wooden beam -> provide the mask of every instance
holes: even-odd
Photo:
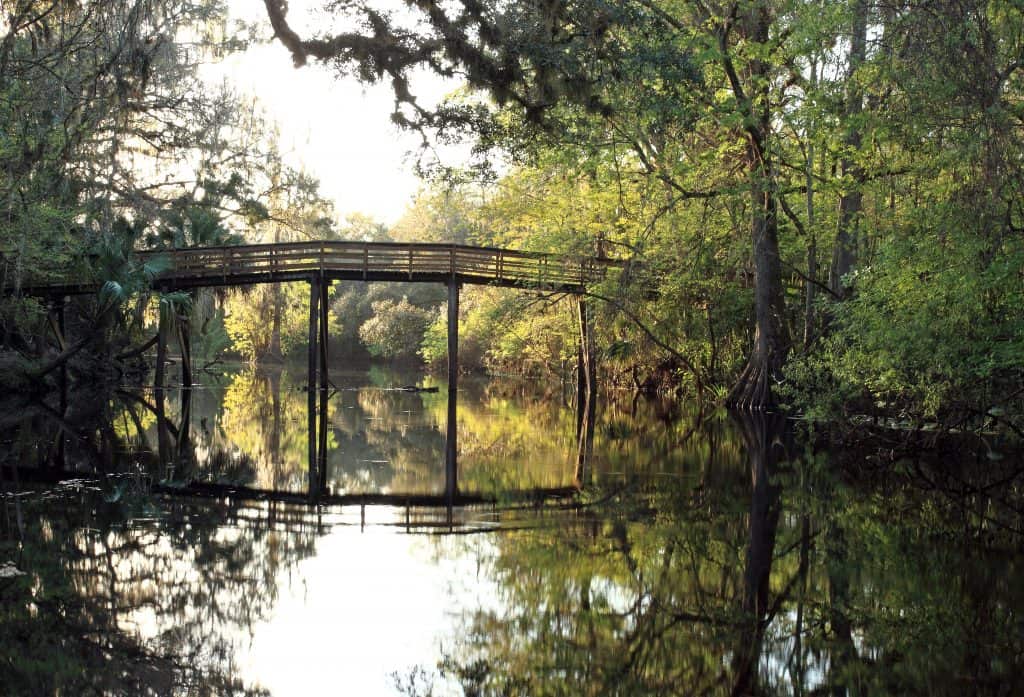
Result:
[[[584,358],[584,348],[581,342],[578,346],[577,356],[575,401],[576,407],[576,433],[578,438],[581,431],[584,415],[587,391],[586,376],[586,368]]]
[[[454,501],[458,493],[457,476],[457,399],[459,366],[458,353],[459,284],[453,279],[448,282],[448,328],[447,332],[448,374],[448,418],[446,432],[445,461],[446,483],[446,494],[449,502]]]
[[[167,466],[171,460],[170,436],[168,430],[165,402],[166,398],[165,389],[165,383],[167,340],[169,318],[162,303],[158,301],[158,331],[154,394],[157,423],[158,447],[158,455],[161,466]],[[167,473],[161,471],[162,476]]]
[[[181,384],[183,388],[187,389],[191,388],[193,382],[191,352],[190,327],[190,321],[188,317],[179,318],[178,325],[178,333],[179,345],[181,356]]]
[[[62,419],[66,416],[68,405],[69,379],[67,365],[63,364],[60,369],[59,378],[59,412]],[[62,347],[66,345],[66,314],[67,298],[62,297],[57,308],[57,327]],[[56,458],[62,468],[66,463],[66,449],[67,435],[62,428],[57,428],[57,435],[58,440]]]
[[[590,475],[590,463],[593,447],[593,435],[596,422],[596,402],[597,390],[596,365],[593,347],[592,330],[586,302],[583,297],[578,297],[576,301],[580,334],[579,339],[576,405],[577,409],[577,459],[574,477],[576,484],[581,487],[589,483]]]
[[[165,370],[167,343],[167,321],[163,305],[158,296],[158,321],[157,340],[156,363],[154,371],[154,386],[157,391],[162,391],[165,385]]]
[[[319,349],[318,353],[319,361],[319,405],[318,454],[318,487],[322,492],[326,487],[326,478],[327,438],[329,382],[328,365],[329,311],[328,298],[331,282],[321,279],[319,283]]]
[[[54,336],[58,351],[63,352],[68,348],[64,334],[64,313],[65,301],[64,297],[60,297],[53,302],[48,312],[47,317],[50,329]]]
[[[596,392],[596,368],[592,334],[586,301],[580,296],[576,298],[580,335],[580,358],[585,378],[584,382],[586,391],[588,395]]]
[[[320,297],[320,279],[319,274],[314,274],[310,278],[308,348],[307,384],[308,452],[308,493],[310,497],[315,497],[318,492],[319,478],[317,474],[317,401],[318,321],[319,317],[318,308]]]

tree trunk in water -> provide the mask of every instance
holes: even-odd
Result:
[[[52,360],[36,369],[29,374],[29,378],[33,380],[40,380],[54,370],[63,366],[92,340],[92,336],[88,336],[81,339],[73,345],[62,352]]]
[[[754,345],[746,366],[727,398],[727,405],[742,409],[763,409],[775,405],[772,385],[781,379],[782,370],[789,348],[789,338],[783,315],[784,311],[774,198],[770,191],[754,191],[755,208],[752,225],[754,252],[755,330]]]
[[[736,79],[733,89],[749,104],[751,125],[746,129],[747,141],[746,163],[751,192],[751,230],[753,246],[755,309],[755,333],[754,344],[746,366],[727,397],[727,405],[742,409],[762,409],[775,405],[771,386],[779,380],[790,345],[790,341],[784,319],[784,305],[778,241],[777,201],[768,145],[771,128],[768,65],[762,60],[751,60],[749,66],[747,84],[752,93],[746,97]],[[770,16],[766,3],[758,3],[749,12],[743,32],[750,42],[765,44],[769,38]]]

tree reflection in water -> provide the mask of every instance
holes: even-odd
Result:
[[[233,657],[248,628],[266,617],[276,600],[278,572],[313,554],[317,528],[303,519],[283,516],[274,507],[150,500],[126,489],[101,491],[95,486],[77,483],[18,501],[22,516],[5,516],[0,523],[4,559],[14,559],[26,575],[0,580],[0,680],[4,694],[217,695],[258,695],[266,692],[245,686],[237,675]],[[9,512],[14,503],[7,499],[4,512]]]
[[[713,458],[690,480],[671,487],[637,483],[637,493],[583,509],[579,516],[550,527],[501,536],[493,547],[469,544],[501,589],[501,607],[477,612],[442,661],[442,670],[460,682],[466,695],[873,694],[1020,694],[1024,661],[1024,637],[1019,619],[1024,597],[1019,551],[1022,529],[1019,473],[1011,466],[1000,472],[964,466],[955,478],[961,489],[934,487],[949,462],[893,462],[866,475],[864,453],[831,456],[797,444],[781,419],[744,415],[735,424],[747,458]],[[983,481],[1002,483],[1000,496],[993,496],[966,472],[984,472]],[[405,685],[408,694],[430,694],[430,688]]]
[[[1024,586],[1021,567],[1022,495],[1019,458],[901,457],[888,448],[829,452],[779,418],[682,413],[669,403],[612,396],[602,402],[588,446],[586,487],[570,505],[469,510],[453,518],[406,513],[407,531],[473,533],[431,540],[432,564],[467,561],[490,596],[457,593],[444,600],[456,627],[436,627],[439,663],[397,667],[404,692],[423,695],[454,690],[470,695],[824,694],[1013,694],[1022,692]],[[25,413],[21,428],[5,431],[4,492],[13,488],[11,463],[105,474],[102,492],[67,487],[46,498],[4,497],[1,552],[28,575],[1,579],[0,685],[13,694],[97,692],[103,694],[260,694],[240,677],[239,648],[275,611],[282,579],[303,560],[352,548],[318,543],[331,533],[321,509],[152,496],[150,482],[228,481],[284,490],[306,486],[305,400],[285,373],[242,372],[220,387],[166,400],[165,446],[158,437],[158,411],[151,393],[73,400],[63,416],[42,405]],[[343,386],[330,400],[328,482],[337,491],[443,491],[445,395],[382,390],[410,378],[377,372],[370,387]],[[527,383],[467,381],[459,403],[460,488],[491,492],[571,482],[580,475],[576,419],[564,396]],[[353,568],[368,560],[343,558]]]

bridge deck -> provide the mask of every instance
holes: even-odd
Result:
[[[562,256],[542,253],[452,244],[317,241],[305,242],[193,248],[139,253],[142,260],[164,258],[169,266],[154,279],[154,286],[168,291],[206,286],[227,286],[309,279],[314,274],[328,280],[344,280],[465,283],[579,293],[589,284],[603,279],[609,268],[619,268],[622,262],[606,259]],[[25,294],[73,294],[95,292],[99,286],[95,281],[23,284]]]

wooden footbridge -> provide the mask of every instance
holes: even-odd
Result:
[[[310,491],[319,491],[326,467],[326,428],[317,428],[317,412],[325,425],[330,382],[328,370],[328,291],[334,281],[445,283],[448,288],[448,358],[449,420],[445,467],[455,470],[457,456],[455,418],[457,396],[459,287],[465,283],[571,294],[577,297],[580,338],[577,394],[587,401],[581,405],[580,418],[592,419],[595,388],[595,370],[585,300],[586,288],[604,279],[611,270],[623,268],[623,261],[453,244],[327,241],[304,242],[208,247],[138,252],[139,259],[162,269],[152,281],[153,290],[160,292],[281,282],[308,282],[310,287],[309,314],[308,388]],[[64,297],[98,292],[103,286],[87,268],[78,279],[73,275],[58,282],[23,282],[20,293],[49,299],[56,310],[62,310]],[[158,401],[162,404],[168,327],[162,320],[157,339],[157,362],[155,380]],[[186,388],[192,383],[187,332],[178,333],[182,351],[182,382]],[[63,326],[62,313],[54,326]]]
[[[306,281],[316,276],[322,281],[347,280],[476,284],[582,294],[587,286],[604,278],[610,268],[622,268],[622,261],[453,244],[330,241],[306,242],[187,248],[138,252],[138,258],[144,262],[158,261],[162,270],[154,280],[154,288],[165,291],[215,286],[237,286],[273,282]],[[23,294],[53,297],[97,292],[101,285],[92,274],[83,271],[81,279],[72,277],[58,282],[34,282],[30,279],[21,286]]]

